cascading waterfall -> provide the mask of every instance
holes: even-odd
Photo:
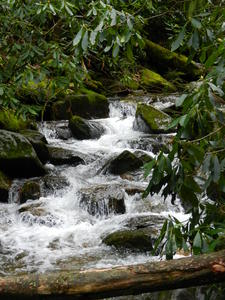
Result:
[[[47,167],[51,173],[66,177],[69,183],[65,188],[34,201],[28,200],[26,204],[19,205],[17,200],[19,181],[14,182],[11,192],[9,204],[0,204],[0,275],[15,274],[22,272],[42,272],[55,269],[83,269],[93,267],[97,268],[138,263],[156,259],[148,253],[120,253],[103,244],[102,240],[107,234],[125,227],[128,220],[135,217],[154,215],[166,216],[173,213],[179,218],[185,217],[179,204],[172,206],[169,200],[164,202],[160,196],[143,200],[140,194],[135,193],[131,195],[126,192],[126,188],[133,188],[144,190],[148,183],[143,177],[143,171],[137,171],[131,179],[124,178],[104,172],[104,167],[109,160],[125,150],[133,152],[140,150],[149,155],[153,155],[151,144],[154,137],[133,130],[133,125],[135,110],[135,104],[118,101],[112,98],[110,106],[110,117],[106,119],[101,119],[93,121],[101,124],[106,131],[99,139],[78,141],[72,137],[66,140],[60,139],[57,133],[57,127],[67,126],[67,122],[46,122],[40,125],[40,131],[47,137],[48,144],[81,153],[86,163],[75,167],[66,165],[58,167],[48,164]],[[118,186],[124,195],[126,210],[126,214],[116,215],[109,211],[105,213],[107,205],[104,200],[100,203],[98,209],[100,213],[96,215],[88,213],[88,207],[81,206],[79,194],[82,189],[93,189],[99,186],[108,187]],[[144,141],[142,144],[137,141]]]

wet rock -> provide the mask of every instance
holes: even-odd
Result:
[[[149,162],[153,160],[153,157],[150,155],[140,150],[138,150],[134,152],[135,156],[139,158],[143,163],[144,164]]]
[[[49,152],[50,156],[50,160],[49,158],[50,163],[54,164],[55,165],[60,165],[67,164],[75,166],[79,164],[84,164],[84,160],[76,153],[70,150],[56,147],[48,147]]]
[[[84,189],[81,189],[79,194],[80,200],[80,206],[86,210],[92,215],[97,216],[108,215],[112,213],[115,214],[124,214],[126,210],[125,206],[124,197],[124,192],[120,187],[115,185],[111,186],[106,186],[102,185]]]
[[[109,109],[109,104],[107,98],[103,95],[97,93],[93,91],[86,89],[80,89],[76,95],[69,95],[65,97],[65,99],[55,102],[52,107],[52,116],[53,120],[66,120],[70,119],[72,115],[77,115],[81,117],[88,118],[104,118],[108,117]]]
[[[49,153],[46,143],[47,145],[47,141],[44,135],[37,131],[33,130],[23,130],[19,132],[27,138],[32,145],[37,154],[38,157],[42,163],[46,163],[49,159]]]
[[[20,215],[21,221],[30,225],[37,224],[49,227],[55,226],[61,224],[61,220],[55,217],[51,214],[47,212],[41,201],[35,202],[29,203],[22,204],[18,211]]]
[[[144,188],[136,187],[125,187],[125,191],[128,195],[132,195],[131,196],[136,194],[140,194],[144,193],[145,189]]]
[[[72,135],[71,130],[67,127],[69,126],[66,126],[62,127],[64,126],[56,128],[56,133],[58,137],[59,138],[63,140],[67,140],[72,137]]]
[[[11,186],[11,182],[9,178],[7,178],[7,176],[0,171],[0,202],[5,203],[9,202],[8,201],[9,191]]]
[[[126,220],[125,226],[132,230],[141,229],[145,229],[149,230],[149,234],[150,234],[155,237],[159,232],[166,218],[163,216],[152,214],[149,215],[143,215],[132,217]]]
[[[60,175],[47,175],[42,178],[43,185],[42,186],[42,192],[44,196],[51,195],[58,190],[62,189],[68,186],[69,186],[69,184],[68,180],[64,177]]]
[[[75,138],[80,140],[87,139],[98,139],[104,132],[104,128],[99,124],[93,121],[89,121],[82,118],[78,116],[74,116],[70,119],[69,124],[69,128],[70,128],[72,133]]]
[[[46,174],[46,171],[42,164],[38,158],[30,142],[22,135],[18,133],[11,132],[4,130],[0,130],[0,167],[5,174],[12,177],[25,177],[25,178],[29,177],[40,176]]]
[[[142,69],[140,73],[141,77],[140,82],[142,87],[148,90],[149,91],[159,91],[174,92],[176,91],[176,87],[171,83],[164,78],[159,74],[151,70],[145,68],[143,69]]]
[[[138,139],[128,141],[131,148],[136,149],[140,149],[145,151],[152,152],[155,154],[156,154],[163,148],[168,147],[171,143],[173,139],[173,136],[166,134],[168,135],[159,134],[161,135],[156,134],[152,134],[147,136],[136,138]]]
[[[148,232],[142,229],[138,229],[140,230],[125,230],[117,231],[108,235],[108,236],[103,239],[103,243],[104,243],[109,246],[112,246],[120,250],[129,250],[133,251],[142,252],[150,251],[153,249],[151,237]]]
[[[20,191],[20,203],[24,203],[28,200],[35,200],[40,198],[41,194],[40,184],[38,182],[34,181],[28,181],[24,183]]]
[[[157,109],[150,105],[147,105],[143,103],[138,103],[136,113],[134,124],[134,129],[140,131],[147,133],[164,133],[169,132],[171,131],[167,129],[172,120],[170,116]]]
[[[108,171],[113,174],[118,175],[131,171],[133,171],[139,169],[143,164],[142,160],[134,155],[134,154],[126,150],[125,150],[117,157],[110,162],[108,167]]]
[[[103,243],[107,245],[112,246],[120,250],[125,250],[140,251],[142,252],[147,251],[151,251],[154,243],[158,236],[161,228],[166,218],[159,215],[142,215],[131,217],[123,221],[123,225],[124,229],[112,233],[107,236],[103,239]]]

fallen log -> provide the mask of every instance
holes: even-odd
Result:
[[[158,70],[162,72],[164,71],[168,71],[169,69],[183,71],[188,80],[194,80],[199,79],[200,76],[203,75],[204,71],[203,67],[199,64],[198,64],[193,61],[192,61],[188,63],[188,57],[184,56],[184,55],[173,52],[165,48],[160,45],[153,42],[147,39],[145,41],[145,50],[147,54],[147,60],[149,60],[149,63],[158,68]]]
[[[143,264],[117,267],[105,269],[95,269],[83,271],[69,271],[39,274],[0,277],[0,299],[45,299],[53,298],[56,299],[100,299],[115,296],[137,294],[156,291],[165,290],[210,284],[225,281],[225,250],[214,253],[168,261],[152,262]]]

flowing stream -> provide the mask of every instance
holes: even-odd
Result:
[[[68,165],[59,166],[47,165],[50,173],[66,177],[69,184],[62,189],[56,190],[50,195],[21,205],[18,204],[18,190],[22,181],[15,180],[11,189],[9,204],[0,204],[0,275],[14,274],[30,272],[43,272],[47,270],[100,268],[121,265],[135,264],[158,259],[149,253],[120,252],[102,243],[102,239],[110,233],[126,227],[127,222],[132,219],[151,215],[160,216],[176,215],[180,220],[186,218],[179,203],[171,206],[170,199],[164,200],[159,196],[142,199],[141,193],[126,193],[127,189],[144,191],[148,183],[148,179],[144,179],[142,170],[133,173],[127,178],[108,174],[105,170],[106,163],[125,150],[135,153],[141,153],[153,156],[157,153],[156,149],[171,136],[148,135],[133,130],[134,117],[136,108],[134,102],[121,102],[116,99],[110,99],[110,118],[94,120],[104,126],[105,132],[99,139],[79,141],[73,138],[65,140],[58,138],[57,128],[67,125],[67,121],[53,122],[46,122],[40,125],[40,130],[46,137],[50,145],[72,150],[82,156],[85,162],[75,167]],[[119,187],[125,198],[126,214],[117,215],[112,213],[108,215],[98,214],[94,216],[88,213],[87,209],[80,205],[79,191],[83,189],[93,189],[98,186]],[[30,205],[34,211],[24,209]]]

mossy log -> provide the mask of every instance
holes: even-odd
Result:
[[[147,56],[149,63],[157,67],[161,72],[162,73],[167,71],[170,69],[175,69],[183,72],[188,79],[193,80],[197,79],[202,75],[204,71],[202,66],[192,61],[188,64],[188,59],[186,56],[172,52],[169,50],[151,41],[146,39],[145,42],[145,48],[147,55]]]
[[[24,299],[28,298],[37,299],[69,299],[99,299],[109,297],[122,295],[141,294],[141,293],[203,285],[208,284],[225,281],[225,249],[216,253],[200,255],[176,260],[155,262],[129,266],[124,266],[105,269],[96,269],[81,271],[54,272],[45,274],[33,274],[17,276],[0,277],[0,299]]]

